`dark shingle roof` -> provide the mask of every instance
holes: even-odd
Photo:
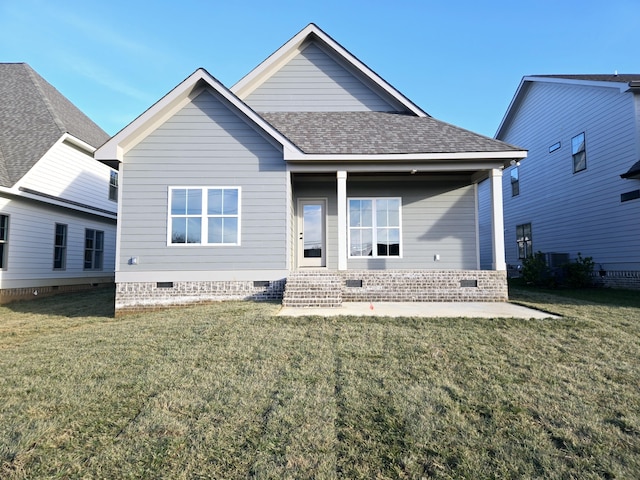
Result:
[[[400,154],[516,151],[521,149],[497,140],[477,134],[430,117],[419,117],[404,113],[374,112],[261,112],[260,115],[304,152],[308,154]]]
[[[556,78],[572,80],[598,81],[627,83],[640,80],[640,74],[555,74],[551,75],[531,75],[531,77],[541,77]]]
[[[26,174],[44,154],[64,133],[68,133],[94,147],[98,147],[108,139],[109,135],[85,115],[66,98],[25,63],[0,63],[0,185],[10,187]]]

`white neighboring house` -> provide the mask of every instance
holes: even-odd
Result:
[[[558,75],[528,76],[523,78],[494,138],[528,149],[528,159],[504,169],[503,181],[504,215],[506,263],[516,268],[528,254],[539,252],[561,254],[549,257],[552,262],[568,257],[573,260],[578,255],[593,257],[597,271],[605,285],[627,287],[640,286],[640,181],[640,75]],[[481,264],[491,264],[490,249],[481,247]],[[483,205],[481,185],[480,210]]]
[[[118,172],[93,158],[93,151],[110,137],[26,63],[2,63],[0,67],[0,303],[27,297],[93,286],[113,282],[114,276]]]

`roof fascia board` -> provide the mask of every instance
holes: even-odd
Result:
[[[199,87],[198,83],[202,81],[216,92],[232,106],[238,110],[264,131],[278,143],[293,151],[300,151],[290,141],[276,130],[236,96],[219,82],[204,69],[200,68],[192,74],[107,142],[95,152],[95,158],[102,161],[115,159],[122,162],[126,153],[139,143],[154,130],[203,91],[205,87]]]
[[[91,155],[95,152],[96,148],[74,136],[68,133],[65,133],[62,138],[62,142],[67,142],[82,150],[84,150],[87,154]]]
[[[529,82],[525,79],[528,77],[523,77],[520,82],[512,99],[494,136],[494,138],[501,140],[504,134],[504,130],[510,123],[515,111],[520,104],[521,100],[525,93],[528,88]]]
[[[532,82],[549,83],[555,83],[573,85],[589,86],[594,87],[615,88],[623,92],[629,88],[629,82],[619,81],[601,81],[578,79],[560,78],[556,77],[534,76],[528,76],[523,79],[524,80]]]
[[[459,162],[454,163],[445,161],[421,164],[409,162],[394,162],[375,164],[343,163],[338,166],[332,163],[305,163],[287,164],[287,171],[294,173],[322,173],[333,174],[338,170],[343,170],[349,173],[369,173],[373,174],[398,173],[424,173],[437,174],[448,173],[459,174],[467,172],[484,172],[493,169],[502,169],[505,163],[499,159],[494,161],[474,162],[473,161]]]
[[[8,196],[20,198],[37,202],[43,204],[59,207],[94,216],[106,218],[115,221],[117,218],[117,213],[104,210],[89,206],[84,206],[76,202],[72,202],[65,199],[59,199],[55,197],[37,192],[38,193],[31,193],[14,186],[10,188],[4,187],[0,187],[0,193]]]
[[[420,162],[426,162],[442,160],[448,161],[485,160],[519,160],[527,157],[527,150],[521,150],[490,152],[439,153],[390,154],[312,154],[298,153],[285,148],[284,151],[284,159],[289,162],[329,162],[333,163],[338,162],[355,162],[359,163],[372,162],[393,162],[397,161]]]
[[[280,67],[298,53],[304,42],[313,36],[319,40],[327,47],[336,53],[354,67],[375,85],[379,87],[407,109],[418,116],[424,117],[429,115],[397,90],[317,26],[311,23],[292,38],[233,86],[230,90],[241,98],[245,98],[274,73]]]

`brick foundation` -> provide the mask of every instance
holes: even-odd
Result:
[[[137,311],[162,309],[168,307],[207,303],[228,300],[244,300],[265,301],[282,299],[286,278],[277,281],[265,282],[241,281],[204,281],[182,282],[145,282],[117,283],[116,288],[116,316]]]
[[[290,292],[285,293],[286,279],[269,282],[235,281],[171,282],[144,282],[118,283],[116,289],[116,315],[139,311],[227,300],[281,301],[290,306],[338,306],[343,302],[461,302],[466,301],[479,302],[508,301],[506,272],[479,270],[434,270],[346,271],[310,270],[292,273],[288,287]]]
[[[343,279],[342,300],[346,302],[456,302],[499,302],[508,300],[508,290],[506,272],[502,271],[476,270],[419,270],[411,271],[352,271],[338,272]],[[362,286],[349,287],[348,284],[357,285],[362,280]]]

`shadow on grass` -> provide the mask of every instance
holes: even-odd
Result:
[[[50,315],[72,318],[83,317],[114,317],[115,313],[115,286],[108,286],[80,292],[64,293],[39,298],[31,300],[25,300],[9,303],[3,306],[16,313],[24,313]]]
[[[623,307],[640,308],[640,296],[638,291],[597,287],[587,288],[544,288],[527,285],[517,280],[509,280],[509,298],[513,301],[519,301],[517,300],[553,303],[565,305],[582,305],[590,303]]]

